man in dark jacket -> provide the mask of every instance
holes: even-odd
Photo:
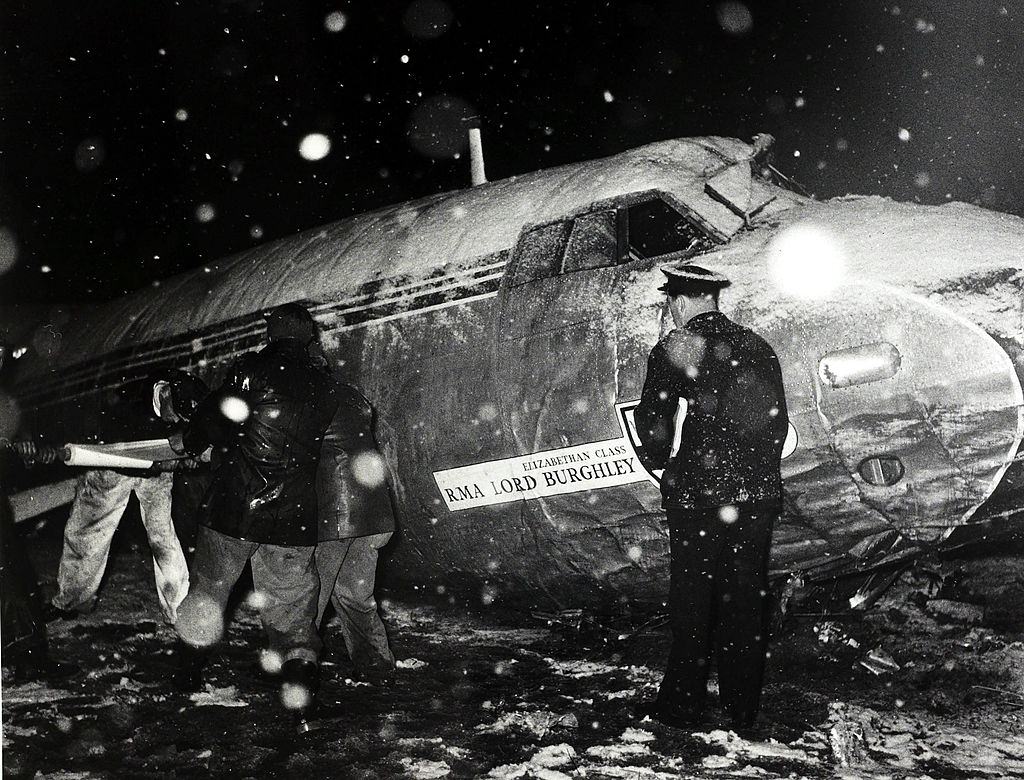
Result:
[[[196,455],[213,444],[215,475],[201,507],[190,591],[180,608],[176,627],[180,638],[192,649],[211,646],[223,632],[224,610],[233,587],[250,558],[261,619],[268,638],[267,671],[281,671],[283,703],[292,710],[304,711],[317,689],[317,662],[321,644],[315,627],[318,585],[313,559],[317,536],[317,501],[315,482],[323,435],[335,413],[337,402],[331,375],[312,360],[306,349],[317,333],[315,322],[303,306],[285,303],[267,315],[267,347],[241,357],[230,367],[225,383],[205,401],[184,436],[185,450]],[[199,689],[204,653],[184,650],[176,685],[183,690]]]
[[[341,633],[350,657],[360,678],[379,681],[392,675],[395,662],[374,594],[378,553],[391,539],[395,524],[390,496],[387,464],[377,447],[373,433],[373,410],[367,399],[354,386],[343,384],[338,387],[339,407],[324,439],[318,477],[320,539],[315,556],[321,586],[316,620],[319,627],[329,602],[333,602],[339,619]]]
[[[724,277],[694,264],[664,270],[670,312],[677,327],[657,344],[650,355],[644,389],[634,416],[642,446],[640,457],[649,469],[665,468],[660,482],[670,535],[671,573],[669,604],[673,640],[666,672],[651,714],[668,725],[689,726],[701,719],[712,651],[716,654],[721,702],[735,729],[750,730],[758,713],[767,644],[767,568],[772,526],[782,507],[780,463],[788,422],[781,369],[775,352],[759,335],[731,321],[718,310],[718,291],[730,282]]]

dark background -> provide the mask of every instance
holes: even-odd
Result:
[[[2,302],[99,301],[268,240],[383,205],[469,185],[462,117],[480,115],[489,179],[613,153],[656,140],[704,133],[748,139],[759,131],[777,136],[776,165],[821,198],[847,193],[874,193],[926,203],[960,200],[1021,214],[1022,16],[1008,2],[901,2],[797,0],[756,3],[664,0],[487,2],[483,0],[350,0],[346,2],[6,0],[0,13],[0,269],[12,267],[0,280]],[[333,143],[329,155],[315,162],[299,156],[299,143],[309,133],[324,133]],[[327,29],[331,13],[345,15],[342,30]]]

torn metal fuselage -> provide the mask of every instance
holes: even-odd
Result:
[[[115,394],[159,368],[195,370],[215,385],[227,362],[263,340],[262,311],[281,302],[303,301],[320,323],[325,350],[342,376],[362,388],[377,410],[379,438],[391,469],[400,527],[387,565],[391,577],[425,585],[464,580],[485,585],[488,593],[565,606],[661,601],[667,589],[668,548],[656,481],[639,466],[628,413],[640,394],[650,349],[669,328],[659,265],[700,253],[702,264],[733,279],[721,300],[724,313],[764,335],[782,360],[795,447],[783,463],[787,511],[774,532],[773,569],[816,577],[869,568],[944,541],[952,529],[976,521],[1011,463],[1021,438],[1021,387],[1007,349],[1022,346],[1020,311],[1024,221],[960,204],[931,208],[870,197],[811,201],[761,178],[760,148],[722,137],[665,141],[608,158],[508,179],[359,216],[237,255],[75,318],[37,323],[33,358],[19,365],[18,390],[27,427],[40,437],[65,441],[100,436],[116,413]]]

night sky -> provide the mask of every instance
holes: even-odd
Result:
[[[820,198],[860,192],[935,204],[954,199],[1024,215],[1021,117],[1024,113],[1024,16],[1007,2],[898,2],[798,0],[753,3],[680,0],[565,1],[351,0],[347,2],[263,2],[252,0],[58,2],[54,0],[6,0],[0,13],[3,58],[0,76],[0,268],[13,267],[0,280],[2,302],[101,301],[251,246],[373,208],[468,185],[464,118],[480,117],[489,179],[614,153],[649,142],[688,135],[777,136],[776,165]],[[329,154],[313,161],[299,153],[303,139],[316,132],[330,140]]]

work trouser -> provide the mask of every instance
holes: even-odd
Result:
[[[130,476],[110,470],[88,470],[81,474],[77,482],[75,499],[64,532],[64,544],[57,577],[58,592],[51,601],[57,608],[88,611],[94,603],[106,566],[113,537],[133,490],[137,496],[153,559],[154,576],[159,603],[167,621],[173,624],[177,609],[189,589],[188,568],[171,519],[171,493],[173,474],[167,473],[150,476]]]
[[[319,627],[329,602],[333,600],[340,622],[340,629],[349,655],[356,668],[362,672],[394,669],[395,662],[374,594],[378,552],[393,536],[389,532],[352,538],[320,542],[315,555],[320,584],[320,592],[316,622]]]
[[[669,602],[672,633],[672,647],[657,701],[658,708],[670,714],[690,718],[698,717],[703,709],[711,656],[716,655],[720,698],[724,710],[735,722],[751,722],[758,712],[767,649],[768,601],[767,565],[772,529],[777,509],[739,504],[731,507],[706,510],[668,510],[671,560],[671,576]]]
[[[314,623],[316,617],[318,582],[313,561],[314,546],[283,546],[246,541],[200,526],[198,530],[192,570],[192,582],[188,595],[179,608],[176,628],[180,639],[194,646],[211,646],[223,633],[225,609],[231,592],[246,564],[251,559],[252,575],[260,616],[268,641],[268,649],[284,663],[295,658],[317,663],[321,645]]]

